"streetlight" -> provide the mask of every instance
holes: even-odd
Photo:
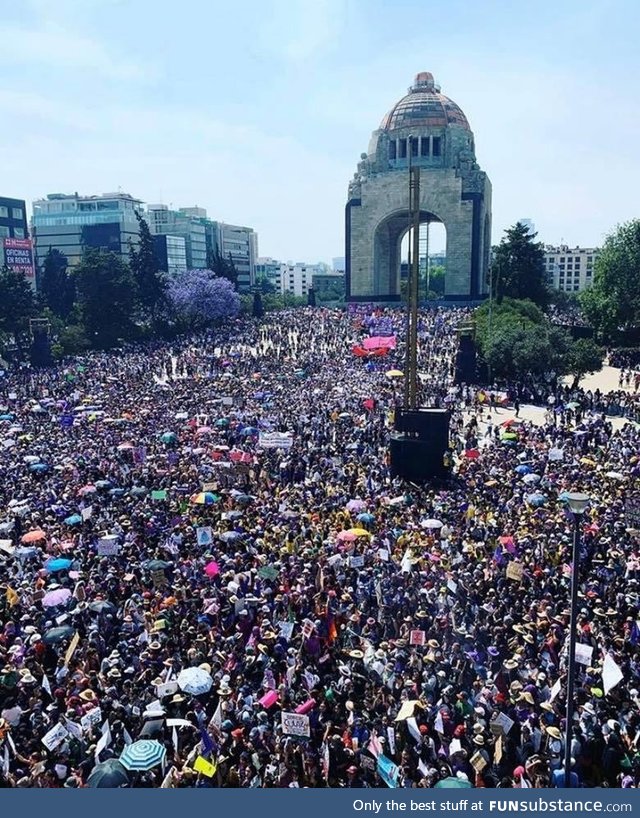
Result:
[[[571,735],[573,725],[575,666],[576,629],[577,621],[580,545],[580,531],[582,519],[590,501],[590,497],[582,493],[567,493],[566,502],[573,516],[574,527],[573,532],[573,545],[571,583],[571,591],[569,645],[567,658],[568,668],[566,702],[565,758],[564,763],[564,786],[571,788]]]

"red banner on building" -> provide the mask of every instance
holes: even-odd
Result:
[[[5,264],[13,271],[23,273],[27,278],[32,279],[35,277],[35,272],[33,260],[33,247],[31,239],[9,238],[8,237],[3,240]]]

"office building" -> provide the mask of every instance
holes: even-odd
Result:
[[[324,273],[314,273],[312,276],[312,284],[316,297],[317,302],[321,303],[328,302],[337,302],[344,301],[345,291],[345,277],[344,273],[335,272],[331,273],[322,272]]]
[[[569,248],[566,244],[556,247],[547,245],[544,249],[544,259],[548,282],[551,287],[567,292],[579,292],[592,284],[593,278],[594,263],[598,254],[598,248]]]
[[[0,196],[0,239],[7,238],[16,238],[23,239],[28,238],[28,229],[26,215],[26,206],[24,200],[5,197]]]
[[[281,292],[281,285],[282,277],[281,268],[285,266],[279,261],[270,257],[261,257],[257,259],[255,266],[255,280],[257,285],[263,280],[267,280],[274,287],[277,292]]]
[[[346,268],[345,257],[344,256],[340,257],[334,257],[332,260],[332,270],[336,273],[344,274]]]
[[[128,194],[118,192],[91,196],[81,196],[77,193],[71,194],[49,193],[46,198],[33,202],[33,237],[35,242],[37,262],[41,265],[50,247],[56,249],[65,255],[71,267],[78,263],[85,247],[101,248],[112,251],[128,261],[130,245],[139,245],[139,226],[135,211],[141,211],[142,202]]]
[[[207,265],[207,249],[205,228],[200,222],[199,218],[195,218],[185,212],[172,210],[165,204],[150,204],[147,208],[146,217],[148,221],[150,232],[154,235],[163,235],[182,238],[185,244],[186,258],[187,269],[205,269]]]
[[[232,257],[238,276],[238,291],[249,291],[254,284],[256,275],[255,265],[258,254],[258,236],[252,228],[219,222],[213,222],[217,227],[217,246],[221,255],[228,259]]]
[[[26,215],[26,206],[24,200],[0,196],[0,267],[5,265],[14,271],[21,272],[35,289],[35,275],[32,242],[29,236]]]
[[[188,269],[187,263],[186,242],[184,236],[160,235],[153,236],[155,254],[158,259],[160,270],[174,276],[180,274]]]

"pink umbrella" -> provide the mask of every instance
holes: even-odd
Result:
[[[205,565],[204,571],[206,575],[212,578],[216,576],[220,573],[220,568],[217,562],[213,561]]]
[[[350,532],[345,530],[338,533],[337,538],[340,541],[352,542],[356,539],[356,535]]]
[[[83,496],[89,494],[94,493],[97,491],[96,487],[92,484],[88,484],[84,486],[78,491],[79,495]]]
[[[363,500],[359,499],[352,499],[347,503],[346,507],[349,512],[358,512],[362,511],[366,508],[366,504]]]
[[[212,427],[206,426],[201,426],[196,430],[196,434],[198,435],[202,435],[207,434],[213,431]]]
[[[72,595],[70,590],[65,588],[61,588],[49,592],[43,597],[42,602],[43,607],[54,607],[65,604]]]

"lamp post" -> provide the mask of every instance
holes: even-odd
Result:
[[[571,738],[573,723],[574,702],[573,701],[575,676],[575,656],[579,577],[580,539],[581,522],[590,500],[588,495],[580,493],[567,493],[566,500],[573,517],[573,542],[572,557],[569,641],[567,656],[567,666],[568,670],[567,679],[566,706],[565,750],[564,771],[564,785],[571,788]]]

